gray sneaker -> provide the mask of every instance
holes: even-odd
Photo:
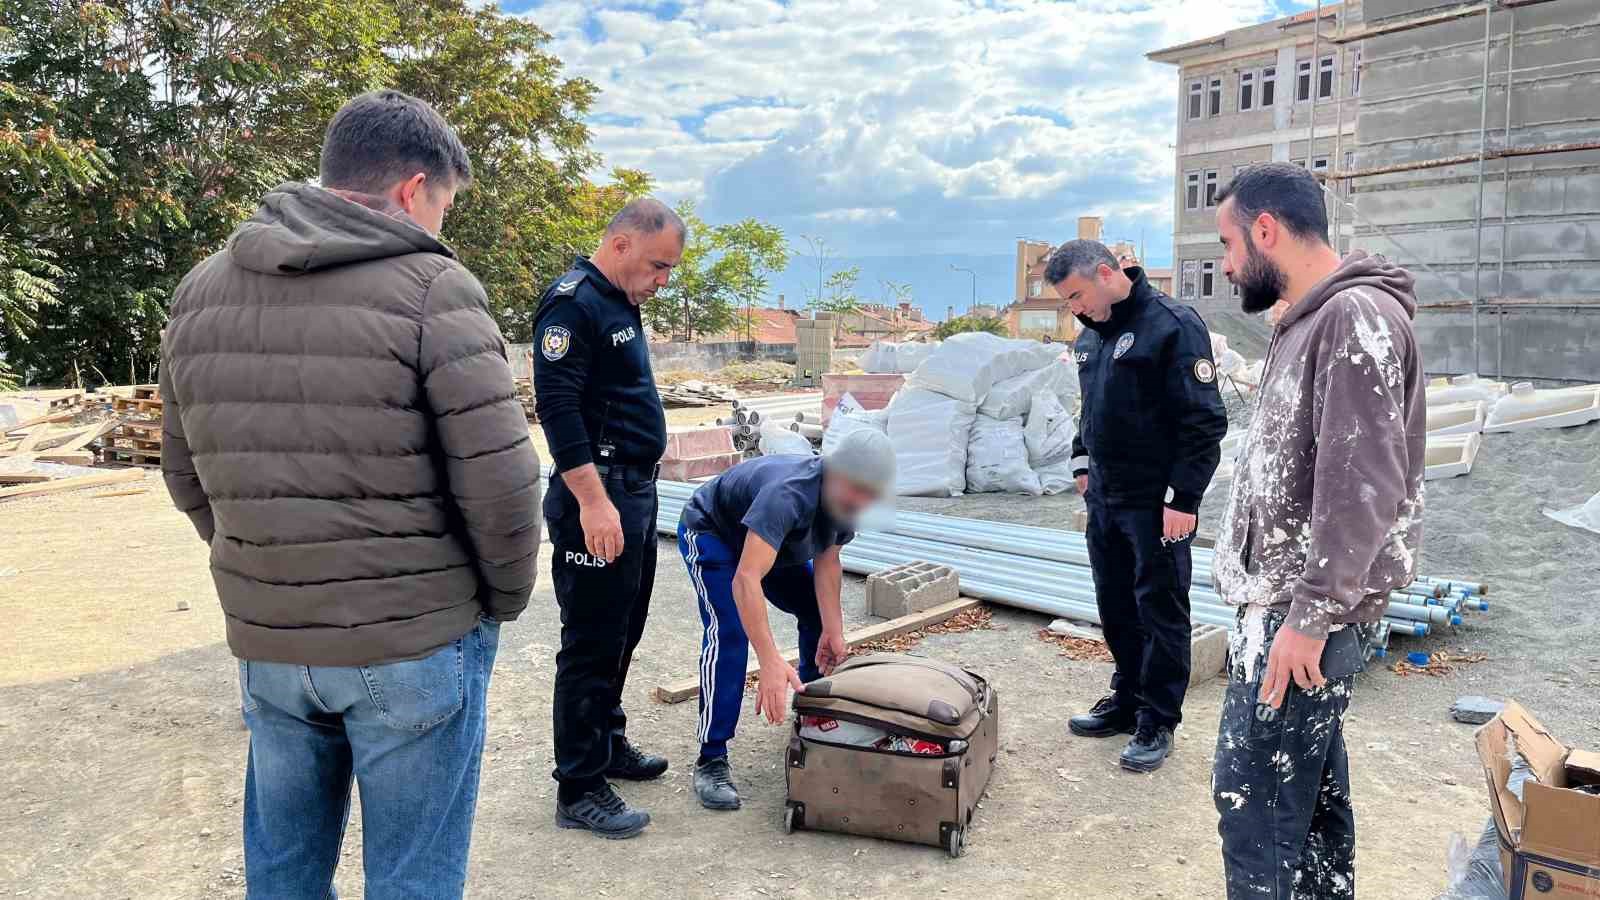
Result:
[[[701,763],[697,762],[693,771],[693,787],[703,806],[708,809],[717,810],[738,810],[741,805],[741,799],[731,776],[731,770],[726,757],[717,757]]]
[[[559,828],[588,830],[603,838],[616,840],[630,838],[639,834],[651,822],[648,812],[630,807],[615,791],[611,784],[607,783],[590,791],[574,802],[566,804],[557,799],[555,819]]]

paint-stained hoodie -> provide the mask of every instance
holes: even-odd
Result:
[[[1306,635],[1323,639],[1333,625],[1378,620],[1387,605],[1388,593],[1413,580],[1421,537],[1425,441],[1425,379],[1411,322],[1416,308],[1411,274],[1381,257],[1356,251],[1280,318],[1269,348],[1254,415],[1240,453],[1215,552],[1213,571],[1219,592],[1231,604],[1275,607],[1286,612],[1285,624]]]

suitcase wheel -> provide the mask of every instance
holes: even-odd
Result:
[[[787,803],[785,809],[783,817],[783,830],[786,835],[803,828],[803,821],[804,809],[802,805],[795,803]]]
[[[948,830],[945,842],[945,848],[951,858],[959,858],[963,855],[965,847],[965,826],[959,826]]]

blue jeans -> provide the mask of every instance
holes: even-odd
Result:
[[[244,848],[249,900],[322,900],[336,897],[332,882],[349,813],[352,776],[359,783],[364,837],[365,896],[370,900],[460,898],[464,889],[468,850],[477,796],[486,720],[486,693],[498,643],[499,624],[484,619],[472,631],[422,659],[357,667],[317,667],[258,661],[239,661],[242,707],[251,735],[244,807]]]
[[[745,689],[749,642],[738,613],[732,586],[739,556],[713,534],[690,531],[680,522],[678,533],[681,553],[697,594],[703,629],[700,662],[700,714],[697,736],[701,743],[700,757],[710,759],[727,755],[727,742],[734,736]],[[762,590],[772,605],[796,617],[799,642],[798,676],[806,683],[821,677],[814,662],[822,628],[811,563],[772,569],[762,581]]]

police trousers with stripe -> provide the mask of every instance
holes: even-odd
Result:
[[[703,629],[699,668],[700,686],[698,735],[703,759],[726,756],[728,741],[733,737],[742,706],[750,646],[733,596],[733,579],[738,563],[738,553],[713,534],[687,530],[681,522],[678,530],[680,550],[696,592]],[[805,683],[821,677],[814,661],[822,628],[811,563],[772,569],[762,582],[763,593],[773,606],[796,617],[799,637],[798,675]]]

